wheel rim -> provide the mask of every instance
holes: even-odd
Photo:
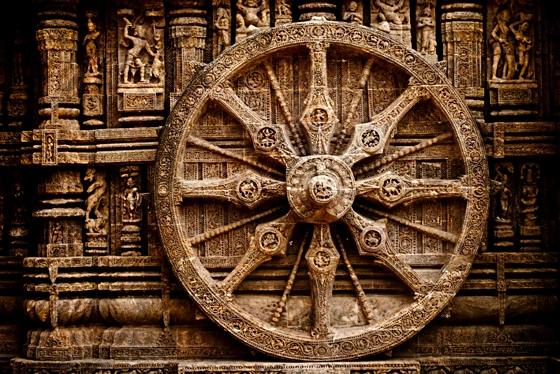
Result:
[[[305,22],[275,28],[259,33],[228,49],[195,78],[168,118],[157,155],[155,189],[157,217],[163,245],[178,279],[201,309],[220,326],[252,348],[277,357],[299,360],[337,360],[357,358],[391,349],[414,335],[441,311],[453,297],[467,276],[482,236],[488,208],[488,174],[482,140],[465,104],[443,75],[418,54],[377,31],[363,27],[332,22]],[[337,48],[345,48],[363,56],[362,77],[376,60],[391,65],[410,78],[408,86],[396,100],[368,122],[356,122],[342,116],[334,107],[329,95],[326,55]],[[459,178],[434,180],[411,178],[382,168],[402,156],[402,152],[386,152],[391,135],[404,115],[421,101],[430,101],[442,112],[450,127],[450,134],[441,134],[415,145],[418,150],[452,138],[463,162],[464,173]],[[294,329],[280,324],[294,279],[289,275],[283,292],[268,318],[250,312],[237,295],[239,286],[256,269],[273,258],[284,257],[292,240],[304,228],[310,229],[291,272],[302,263],[309,271],[310,327]],[[369,303],[371,299],[364,290],[350,260],[338,227],[343,226],[359,257],[374,260],[396,275],[416,296],[390,315],[375,319]],[[391,249],[391,225],[405,225],[453,246],[436,280],[426,281]],[[249,160],[196,136],[196,129],[210,102],[216,103],[243,126],[261,160]],[[256,225],[250,244],[231,272],[222,279],[216,279],[202,263],[197,245],[248,224]],[[465,205],[461,229],[456,233],[417,225],[392,213],[394,206],[442,198],[460,199]],[[311,74],[305,105],[292,113],[278,86],[278,77],[271,61],[277,54],[303,48],[309,53]],[[268,84],[281,108],[284,121],[279,123],[264,119],[248,107],[231,86],[230,81],[251,65],[263,65],[268,74]],[[185,226],[184,200],[217,199],[252,210],[252,216],[193,235]],[[184,180],[186,150],[194,148],[214,152],[247,166],[240,173],[217,180]],[[347,269],[364,324],[341,329],[330,317],[337,267]],[[345,121],[354,132],[345,136],[335,133]],[[285,202],[284,206],[274,206],[275,201]],[[406,148],[405,152],[414,153],[413,147]]]

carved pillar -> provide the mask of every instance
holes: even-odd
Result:
[[[312,19],[312,17],[323,17],[328,20],[336,21],[337,5],[337,1],[332,0],[322,1],[298,0],[296,2],[299,14],[299,21],[307,21]]]
[[[207,26],[205,6],[204,0],[170,0],[169,2],[173,8],[169,13],[170,21],[169,32],[172,42],[172,49],[174,65],[173,68],[173,91],[170,95],[170,107],[173,108],[176,102],[194,75],[204,64],[204,55],[206,47]]]
[[[141,3],[134,9],[130,7],[130,2],[124,1],[117,1],[118,29],[118,66],[119,72],[117,96],[118,100],[119,122],[123,125],[143,126],[147,124],[159,124],[164,121],[163,112],[164,106],[165,70],[164,26],[165,22],[163,0]]]
[[[448,76],[452,81],[454,86],[458,88],[464,93],[467,103],[477,118],[482,118],[482,111],[484,107],[484,94],[482,68],[483,34],[483,24],[482,5],[470,2],[454,1],[449,1],[448,4],[442,6],[442,20],[443,58],[446,63]]]
[[[66,0],[64,1],[50,1],[40,2],[40,9],[38,16],[41,20],[38,24],[36,36],[40,53],[43,71],[42,78],[42,95],[39,99],[39,114],[42,119],[40,129],[79,129],[78,118],[80,114],[78,90],[79,69],[76,55],[78,48],[78,26],[76,22],[76,8],[79,2],[78,0]]]
[[[47,172],[38,186],[40,209],[33,213],[33,217],[39,219],[41,230],[39,234],[38,256],[43,257],[60,257],[79,256],[83,255],[82,231],[85,211],[82,207],[84,202],[82,198],[83,188],[79,171],[59,170],[52,172]]]

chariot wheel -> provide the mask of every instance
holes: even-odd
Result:
[[[489,179],[482,139],[465,103],[440,70],[423,59],[419,54],[378,31],[360,26],[324,21],[310,21],[264,30],[229,48],[195,77],[170,114],[158,149],[154,190],[161,241],[177,278],[198,306],[218,325],[251,348],[279,358],[316,361],[352,359],[387,351],[412,337],[443,310],[464,282],[481,240],[487,216]]]

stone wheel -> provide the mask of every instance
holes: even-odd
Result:
[[[162,242],[177,277],[192,298],[212,320],[248,346],[272,356],[297,360],[336,360],[351,359],[383,352],[409,339],[442,311],[466,279],[484,231],[488,202],[488,174],[482,140],[465,104],[443,74],[416,53],[378,31],[356,25],[315,21],[288,25],[260,32],[228,49],[196,77],[177,103],[166,124],[157,157],[155,191],[157,215]],[[446,130],[426,137],[400,137],[400,123],[414,111],[428,106],[439,113]],[[375,100],[369,74],[385,68],[403,78],[392,101],[379,110],[368,110],[365,102]],[[403,166],[424,159],[444,160],[454,155],[448,173],[415,174]],[[344,77],[330,61],[337,59],[359,65],[351,79]],[[346,101],[332,99],[342,91],[348,94]],[[295,85],[292,77],[298,75],[305,78]],[[378,273],[391,281],[375,279]],[[402,212],[421,212],[411,216]]]

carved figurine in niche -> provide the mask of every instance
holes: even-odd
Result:
[[[409,20],[405,12],[408,10],[405,6],[405,0],[374,0],[375,6],[380,9],[381,13],[383,13],[385,17],[388,22],[397,25],[407,24]]]
[[[538,218],[536,213],[538,210],[537,198],[538,194],[538,187],[535,185],[523,185],[522,188],[522,193],[521,202],[524,208],[520,211],[523,215],[523,225],[529,227],[533,227],[537,226],[537,218]]]
[[[259,6],[259,0],[238,0],[236,5],[239,12],[243,17],[246,28],[251,28],[251,26],[258,28],[264,28],[270,26],[270,21],[268,15],[269,10],[266,0],[260,0],[261,5]]]
[[[141,55],[145,50],[150,56],[155,57],[155,54],[152,50],[146,38],[145,37],[143,25],[136,25],[133,36],[129,34],[129,29],[134,25],[125,17],[123,17],[125,23],[123,37],[132,43],[131,47],[128,49],[123,74],[123,81],[126,83],[130,83],[132,77],[132,82],[134,82],[134,78],[137,72],[139,72],[139,83],[146,83],[145,73],[146,63],[142,60]]]
[[[228,10],[221,7],[217,9],[216,15],[215,26],[218,38],[217,42],[218,48],[218,54],[222,52],[226,48],[230,45],[230,14]]]
[[[153,29],[154,41],[156,42],[155,47],[155,52],[152,64],[152,69],[151,73],[154,78],[159,82],[163,81],[162,80],[164,70],[163,67],[163,61],[161,60],[161,56],[164,47],[163,42],[160,35],[157,33],[155,25],[152,25]]]
[[[533,163],[525,163],[521,169],[521,179],[522,183],[521,192],[521,198],[520,200],[523,207],[521,211],[523,219],[523,226],[530,227],[534,227],[538,226],[537,221],[538,201],[537,199],[539,191],[538,186],[538,181],[540,177],[540,169],[538,165]]]
[[[123,199],[124,201],[124,207],[125,217],[131,221],[137,219],[141,205],[142,197],[136,185],[136,181],[134,177],[128,177],[127,181],[126,183],[127,187],[124,191]]]
[[[497,223],[498,222],[503,223],[511,222],[510,217],[510,210],[512,194],[508,186],[508,175],[505,173],[498,173],[498,179],[502,184],[502,190],[499,197],[499,209],[495,219]]]
[[[99,173],[93,168],[88,168],[85,175],[84,180],[91,183],[87,190],[88,196],[86,200],[85,227],[89,233],[95,233],[106,234],[107,214],[107,203],[106,198],[107,184],[103,175]]]
[[[86,61],[87,63],[85,75],[88,76],[96,76],[100,75],[99,70],[98,72],[99,66],[98,57],[97,40],[100,36],[100,32],[97,28],[94,22],[89,17],[88,19],[87,26],[88,32],[84,38],[83,44],[85,45],[86,53]]]
[[[532,41],[528,35],[527,35],[530,25],[528,21],[520,20],[512,23],[509,27],[515,38],[517,42],[516,50],[518,58],[518,67],[521,66],[521,69],[519,73],[519,79],[523,79],[528,78],[527,76],[529,64],[529,51],[532,47]]]
[[[277,0],[276,3],[275,7],[275,11],[276,25],[287,23],[291,22],[292,14],[290,3],[289,4],[288,0]]]
[[[511,37],[511,31],[509,27],[509,23],[511,20],[511,14],[509,10],[505,9],[498,13],[496,19],[497,23],[491,33],[492,37],[491,41],[493,50],[492,75],[492,79],[499,79],[498,75],[498,68],[501,63],[503,63],[502,79],[511,80],[514,76],[516,68],[515,63],[515,45]],[[503,59],[505,53],[505,62]]]
[[[358,5],[356,1],[351,1],[346,8],[346,10],[343,14],[343,21],[355,24],[363,24],[363,19],[362,15],[358,12]]]
[[[417,20],[418,40],[418,50],[423,54],[433,55],[436,53],[436,49],[437,43],[436,38],[435,27],[436,25],[434,17],[434,9],[432,3],[426,3],[422,8],[420,12]]]
[[[51,234],[51,243],[54,244],[62,244],[63,242],[63,233],[62,224],[60,221],[56,221],[53,226],[53,228]]]

